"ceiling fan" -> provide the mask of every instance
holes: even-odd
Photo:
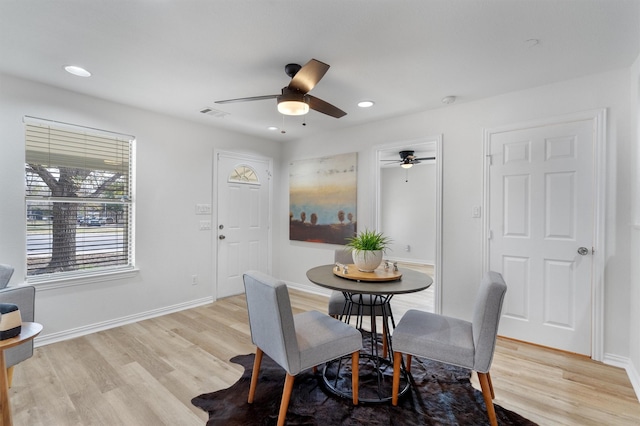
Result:
[[[285,115],[304,115],[311,109],[338,119],[347,113],[323,100],[308,94],[323,77],[330,67],[329,65],[315,59],[312,59],[303,66],[296,64],[287,64],[285,67],[285,72],[291,79],[289,85],[281,89],[281,94],[268,95],[233,99],[216,101],[215,103],[222,104],[251,101],[270,99],[277,99],[277,103],[278,111]]]
[[[399,163],[401,167],[406,169],[410,168],[415,164],[419,164],[423,160],[435,160],[436,158],[435,156],[431,157],[423,157],[417,158],[414,154],[414,150],[404,150],[399,152],[400,160],[381,160],[386,161],[395,162]]]

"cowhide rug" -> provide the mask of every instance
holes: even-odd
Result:
[[[296,378],[286,420],[287,425],[441,425],[487,425],[488,421],[482,394],[470,384],[471,371],[436,362],[414,358],[412,372],[415,383],[395,408],[390,403],[352,405],[351,401],[332,395],[325,390],[320,368],[315,376],[311,370],[299,374]],[[235,356],[231,361],[245,367],[244,374],[235,384],[224,390],[201,395],[192,399],[192,404],[210,413],[207,426],[220,425],[276,425],[285,374],[284,370],[265,355],[263,361],[254,403],[249,405],[247,401],[254,354]],[[515,413],[495,405],[499,426],[536,424]]]

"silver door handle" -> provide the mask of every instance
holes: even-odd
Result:
[[[223,235],[219,235],[219,240],[224,240],[226,237]]]
[[[585,247],[579,247],[577,251],[577,253],[583,256],[584,256],[589,254],[589,249]]]

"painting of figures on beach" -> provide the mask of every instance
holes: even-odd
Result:
[[[357,172],[357,153],[349,153],[335,156],[291,162],[289,166],[290,198],[290,240],[336,244],[345,245],[347,237],[353,237],[356,232]]]

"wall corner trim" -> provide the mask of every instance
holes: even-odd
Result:
[[[602,362],[609,365],[625,369],[634,390],[637,398],[640,403],[640,375],[638,371],[634,365],[629,358],[623,357],[609,353],[605,353]]]

